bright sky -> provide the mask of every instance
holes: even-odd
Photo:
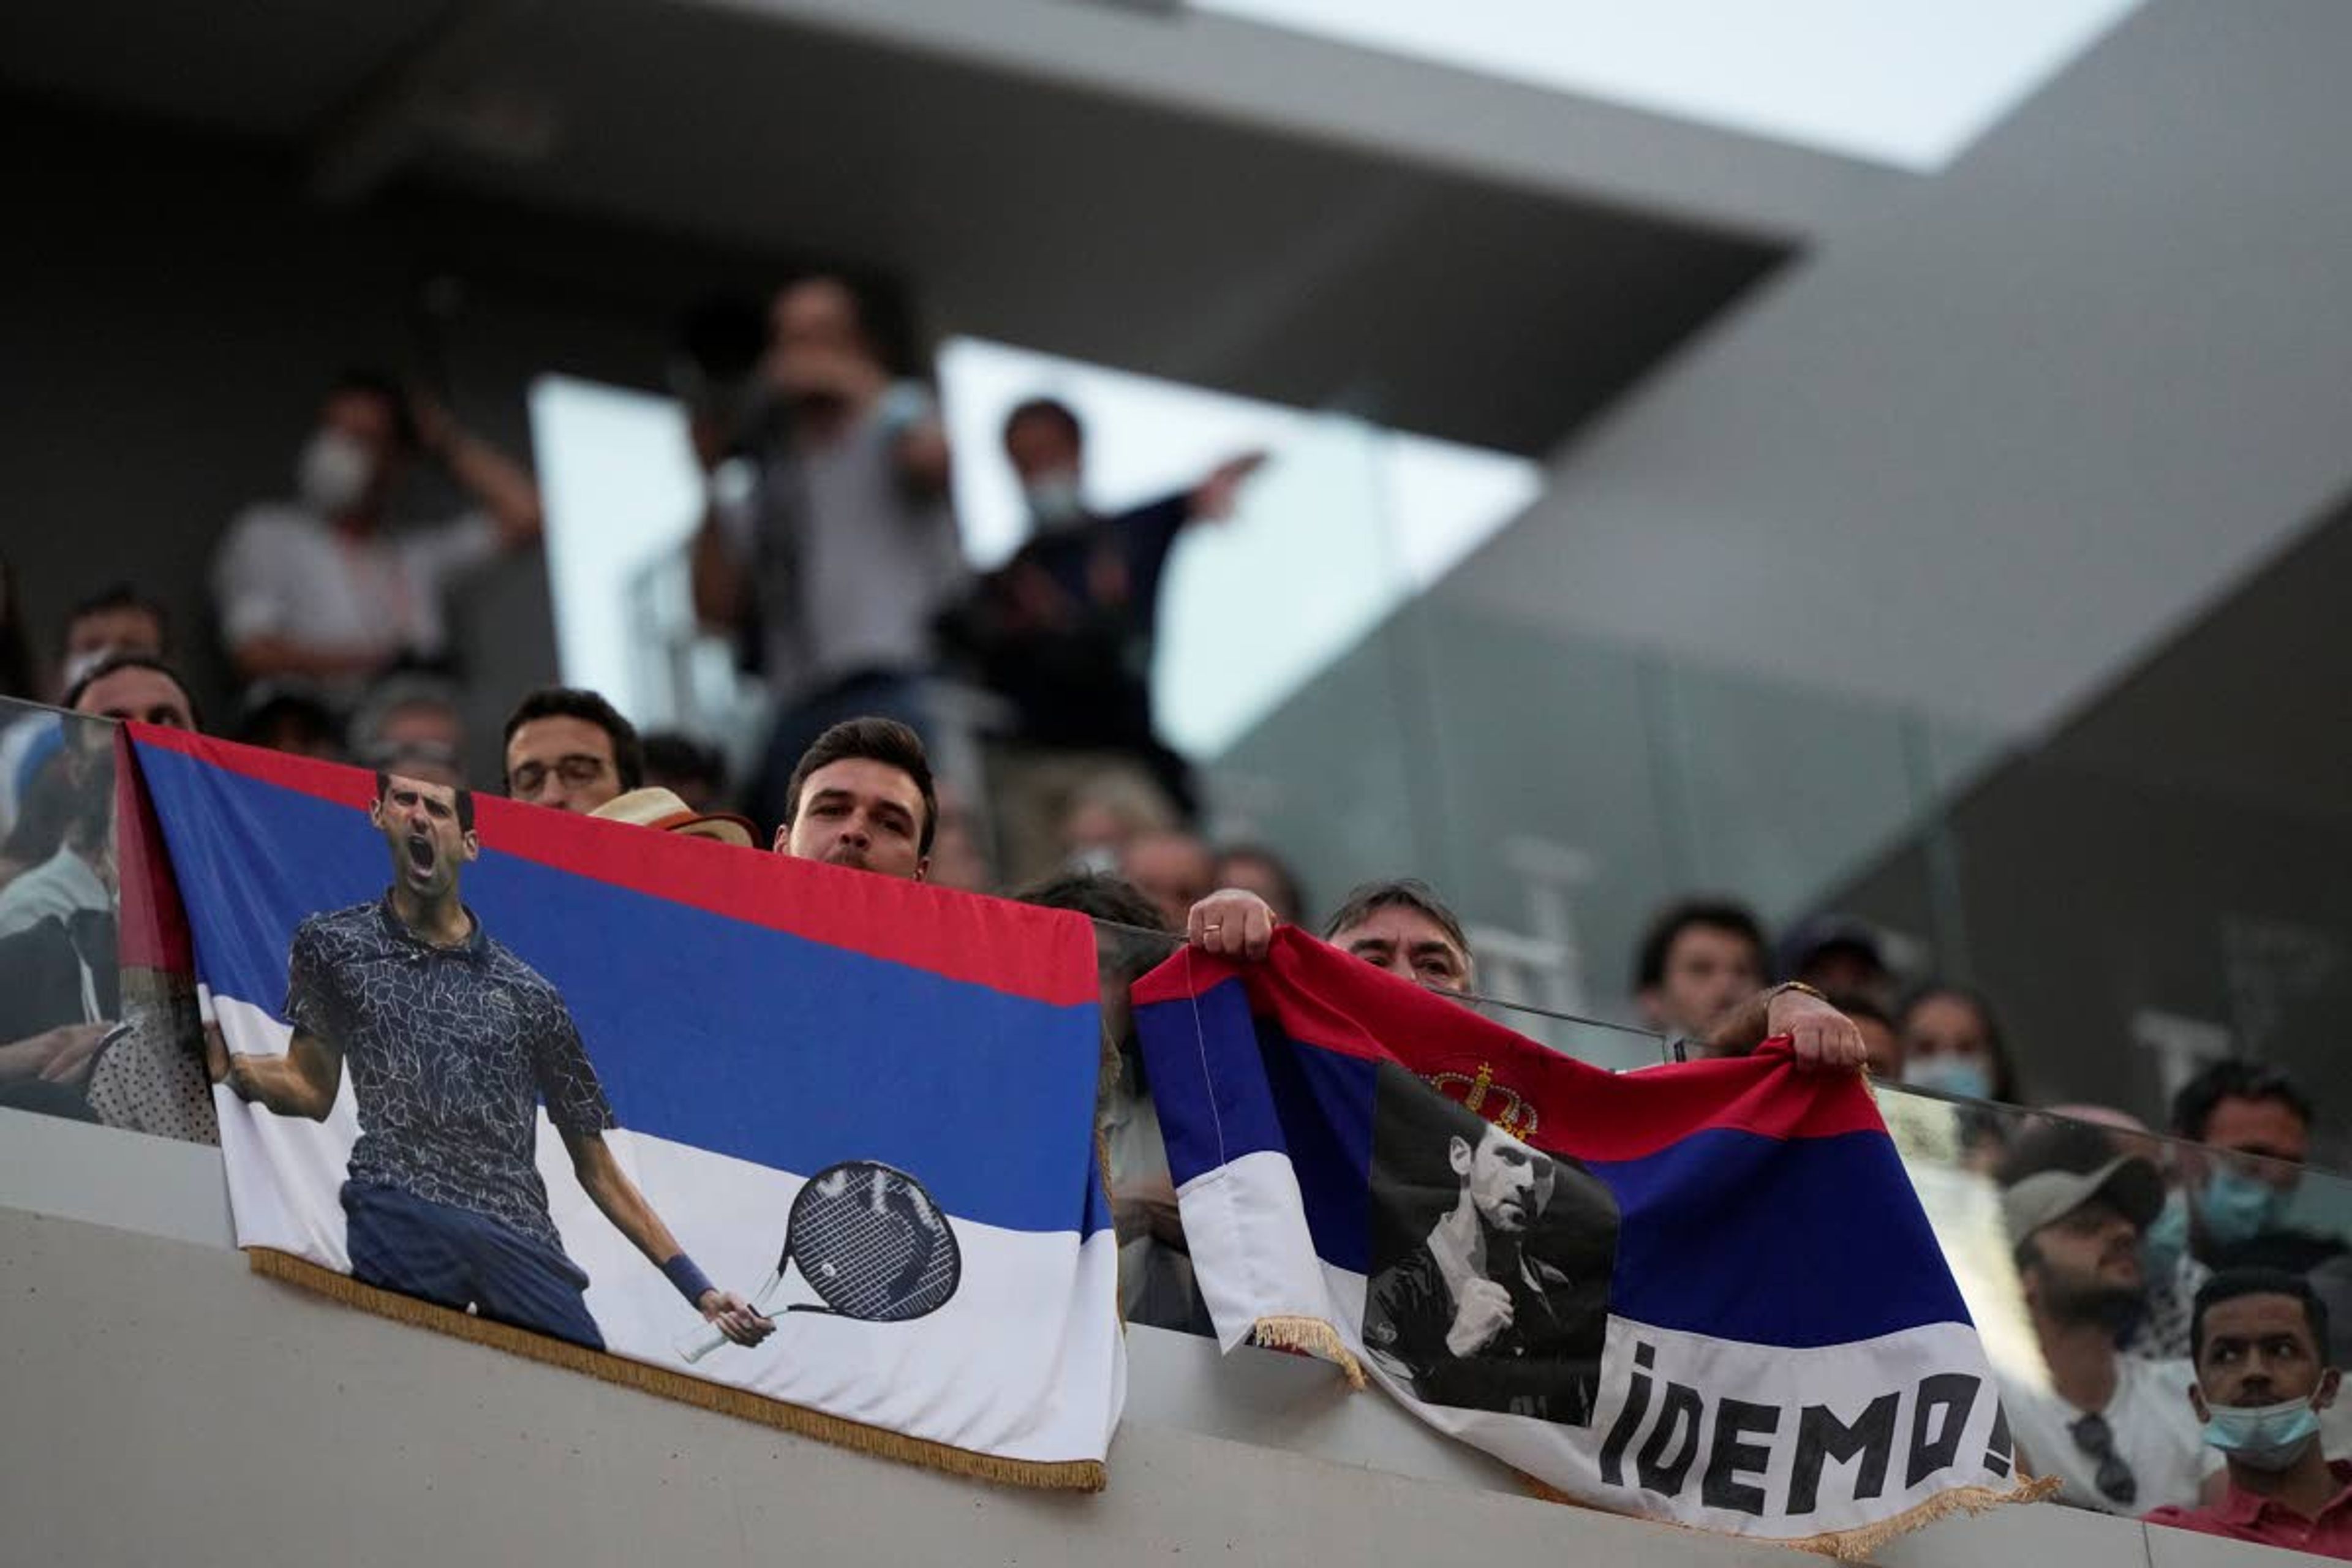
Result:
[[[1189,0],[1196,7],[1926,173],[1943,167],[2139,3],[2136,0]]]

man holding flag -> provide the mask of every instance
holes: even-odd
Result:
[[[1842,1014],[1799,987],[1752,996],[1708,1043],[1731,1057],[1616,1075],[1547,1049],[1464,1006],[1453,987],[1401,983],[1387,968],[1276,926],[1257,901],[1229,891],[1193,910],[1187,946],[1134,986],[1136,1013],[1196,1275],[1222,1341],[1308,1352],[1379,1383],[1415,1415],[1581,1502],[1851,1555],[1955,1509],[2028,1497],[1989,1363],[1901,1163],[1858,1073],[1864,1042]]]

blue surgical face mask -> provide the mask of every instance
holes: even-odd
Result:
[[[2146,1278],[2153,1286],[2170,1282],[2188,1250],[2189,1236],[2188,1206],[2183,1194],[2177,1191],[2168,1194],[2163,1207],[2143,1233],[2142,1248]]]
[[[2294,1399],[2265,1406],[2247,1407],[2213,1406],[2201,1434],[2203,1442],[2236,1461],[2267,1472],[2282,1471],[2292,1466],[2320,1434],[2320,1416],[2307,1399]]]
[[[2249,1241],[2273,1228],[2284,1204],[2284,1194],[2264,1183],[2223,1163],[2211,1169],[2198,1199],[2199,1215],[2207,1235],[2216,1243],[2226,1247]]]
[[[1906,1060],[1900,1079],[1906,1085],[1928,1089],[1970,1100],[1989,1100],[1991,1096],[1990,1076],[1982,1059],[1975,1056],[1948,1053]]]

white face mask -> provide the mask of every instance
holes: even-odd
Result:
[[[306,506],[330,519],[344,515],[363,497],[374,478],[374,461],[365,446],[350,435],[335,429],[322,429],[313,434],[301,451],[297,468],[298,495]]]

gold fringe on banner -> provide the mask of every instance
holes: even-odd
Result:
[[[377,1288],[281,1250],[257,1247],[247,1250],[252,1269],[391,1320],[428,1329],[640,1391],[875,1456],[999,1483],[1035,1488],[1101,1491],[1107,1486],[1107,1466],[1098,1460],[1043,1461],[1006,1458],[914,1437],[504,1324]]]
[[[1956,1513],[1979,1514],[2003,1504],[2041,1501],[2055,1494],[2063,1485],[2062,1478],[2053,1477],[2021,1480],[2007,1489],[1973,1485],[1947,1490],[1895,1517],[1866,1526],[1781,1542],[1795,1550],[1811,1552],[1843,1562],[1860,1561],[1895,1538]]]
[[[1285,1315],[1261,1317],[1253,1324],[1252,1342],[1266,1348],[1308,1353],[1337,1363],[1353,1390],[1361,1391],[1366,1385],[1366,1378],[1359,1359],[1349,1350],[1330,1323],[1309,1316]]]
[[[2009,1489],[1978,1486],[1957,1488],[1939,1494],[1902,1513],[1870,1525],[1796,1539],[1742,1536],[1738,1537],[1847,1562],[1860,1561],[1895,1539],[1958,1512],[1978,1514],[2002,1504],[2038,1502],[2056,1494],[2063,1483],[2059,1477],[2021,1480]],[[1524,1489],[1531,1496],[1545,1501],[1618,1514],[1554,1488],[1535,1477],[1521,1475]],[[1713,1533],[1679,1521],[1628,1512],[1617,1515],[1699,1533]]]

